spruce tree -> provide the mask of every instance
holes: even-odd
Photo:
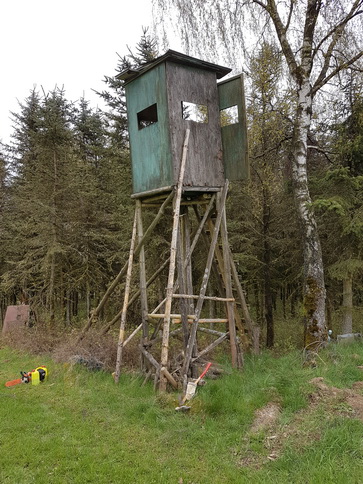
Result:
[[[34,91],[21,108],[20,114],[15,116],[16,126],[13,151],[16,158],[16,174],[12,186],[12,200],[14,207],[14,217],[9,225],[8,230],[14,242],[14,252],[12,256],[13,267],[4,277],[5,286],[17,286],[27,293],[33,300],[34,307],[44,308],[51,319],[55,318],[56,309],[62,306],[63,265],[68,255],[68,248],[66,243],[67,225],[67,214],[71,208],[68,188],[70,184],[69,167],[74,160],[71,131],[72,107],[66,100],[62,91],[57,89],[40,99]]]

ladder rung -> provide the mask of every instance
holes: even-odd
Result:
[[[211,296],[204,296],[203,299],[208,300],[220,301],[225,302],[234,302],[235,300],[235,298],[226,298]],[[173,294],[173,298],[195,299],[199,299],[199,296],[197,295],[191,295],[177,294]]]
[[[222,318],[200,318],[198,322],[203,324],[212,323],[228,323],[228,319]],[[172,323],[176,324],[180,324],[181,322],[181,318],[172,318]],[[192,325],[195,320],[195,317],[194,320],[190,319],[188,319],[188,323]]]
[[[161,319],[165,318],[165,314],[151,313],[147,315],[149,316],[147,317],[154,319]],[[179,319],[181,318],[181,314],[170,314],[170,318],[172,319],[176,318]],[[196,319],[195,315],[188,315],[188,319],[192,319],[194,320]]]

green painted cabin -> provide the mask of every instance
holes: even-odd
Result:
[[[132,166],[133,188],[133,197],[139,197],[169,189],[177,183],[186,127],[190,129],[187,164],[184,180],[184,190],[200,192],[217,190],[223,185],[226,178],[230,180],[246,179],[249,175],[246,122],[243,83],[242,76],[237,76],[217,84],[217,80],[230,73],[231,69],[207,62],[170,50],[162,56],[138,69],[128,69],[117,76],[124,81],[125,85]]]

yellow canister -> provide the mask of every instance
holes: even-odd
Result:
[[[40,381],[40,375],[37,369],[32,372],[31,373],[31,381],[32,385],[39,385]]]
[[[32,385],[37,385],[47,379],[48,373],[47,368],[44,366],[39,366],[41,367],[37,367],[34,371],[31,372],[31,379]]]

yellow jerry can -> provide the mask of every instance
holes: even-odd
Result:
[[[34,371],[31,372],[31,379],[32,385],[39,385],[39,383],[44,381],[47,379],[48,373],[47,368],[44,366],[39,366],[41,367],[37,367]]]

